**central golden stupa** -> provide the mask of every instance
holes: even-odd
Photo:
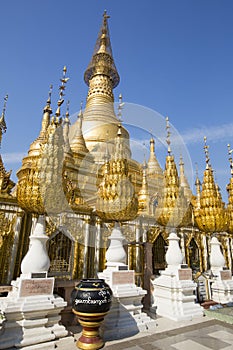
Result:
[[[132,159],[129,134],[121,121],[122,107],[122,96],[119,97],[118,113],[114,109],[114,89],[119,83],[120,79],[112,54],[108,24],[108,14],[104,12],[101,27],[90,62],[84,74],[84,80],[88,87],[85,109],[81,108],[76,121],[71,126],[69,113],[70,103],[65,100],[65,89],[69,88],[66,66],[60,79],[59,94],[55,108],[52,107],[52,88],[43,110],[40,134],[31,144],[27,155],[23,158],[21,167],[17,173],[18,181],[16,188],[12,191],[14,184],[10,179],[10,172],[6,171],[0,156],[0,225],[1,229],[0,250],[0,260],[3,268],[0,272],[0,283],[8,283],[20,275],[20,263],[28,248],[29,238],[39,215],[44,215],[46,220],[46,230],[48,237],[48,251],[51,263],[49,274],[61,281],[97,276],[97,273],[105,268],[105,255],[114,221],[118,221],[125,238],[128,268],[135,270],[136,282],[150,293],[150,277],[166,267],[165,255],[169,232],[175,230],[180,239],[180,243],[185,262],[192,268],[194,274],[208,271],[210,267],[208,258],[211,235],[216,235],[221,243],[227,267],[232,267],[233,227],[233,178],[231,150],[229,150],[231,169],[231,178],[228,186],[229,202],[227,206],[223,203],[209,159],[208,147],[205,143],[206,165],[202,183],[197,177],[196,184],[196,195],[193,194],[185,175],[185,165],[181,153],[179,169],[170,144],[170,128],[168,118],[164,124],[164,134],[167,128],[167,141],[168,149],[163,170],[155,155],[156,141],[152,134],[148,142],[149,157],[144,159],[143,165]],[[0,137],[5,131],[5,104],[0,123]]]

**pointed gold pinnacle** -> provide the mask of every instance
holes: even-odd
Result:
[[[170,128],[169,119],[170,118],[166,117],[166,124],[167,136],[166,140],[168,147],[168,152],[170,155],[171,151],[170,144],[171,144],[170,135],[171,135]]]

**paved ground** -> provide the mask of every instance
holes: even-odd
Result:
[[[107,341],[104,348],[111,350],[170,350],[233,350],[233,325],[205,316],[206,317],[197,318],[190,321],[177,322],[162,318],[157,319],[157,325],[154,330],[147,331],[139,333],[129,338],[119,340]],[[70,329],[73,335],[60,340],[57,344],[57,350],[77,350],[76,344],[75,344],[80,335],[80,328],[74,327]]]

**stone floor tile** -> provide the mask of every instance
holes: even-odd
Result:
[[[174,344],[170,347],[173,349],[180,350],[209,350],[210,348],[200,344],[194,341],[187,339],[187,340]]]
[[[220,339],[226,343],[230,344],[231,346],[232,344],[232,350],[233,348],[233,332],[231,332],[231,333],[226,330],[219,330],[212,333],[207,334],[211,337],[213,337],[216,341],[216,339]]]

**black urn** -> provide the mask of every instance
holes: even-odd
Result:
[[[96,279],[92,278],[90,279],[82,279],[75,287],[71,294],[72,304],[73,311],[80,313],[91,314],[106,313],[110,310],[112,296],[112,292],[108,284],[102,279]]]

